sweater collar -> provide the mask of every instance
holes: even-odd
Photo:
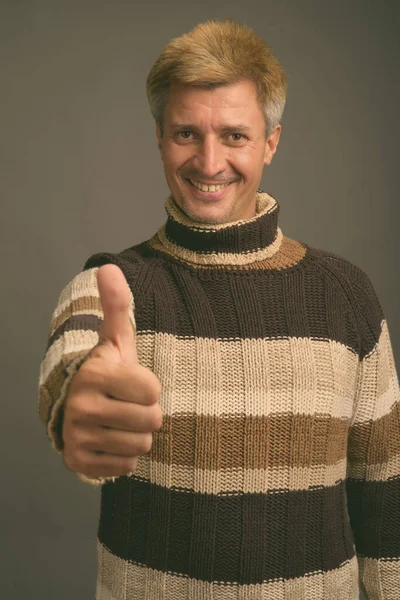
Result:
[[[175,202],[171,194],[168,198],[165,205],[167,216],[167,221],[155,236],[156,246],[167,253],[187,262],[202,265],[245,265],[271,257],[279,250],[283,237],[282,232],[278,225],[279,204],[273,197],[261,190],[256,191],[256,215],[252,218],[230,222],[226,224],[206,225],[195,222],[186,215]]]

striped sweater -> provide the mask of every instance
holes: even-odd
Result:
[[[134,475],[94,480],[78,475],[84,481],[101,485],[101,509],[97,543],[98,559],[97,600],[357,600],[361,588],[369,600],[400,599],[400,393],[388,327],[374,289],[366,273],[343,258],[286,237],[278,225],[279,204],[272,196],[258,189],[256,217],[223,225],[203,225],[192,222],[169,197],[166,203],[167,221],[151,239],[115,254],[103,253],[92,256],[78,275],[64,288],[53,316],[47,350],[40,368],[39,411],[55,450],[62,453],[63,404],[71,379],[97,340],[103,314],[95,276],[100,265],[112,262],[122,268],[132,293],[131,316],[136,328],[139,361],[157,375],[163,387],[160,402],[164,417],[161,429],[153,434],[152,451],[140,458]]]

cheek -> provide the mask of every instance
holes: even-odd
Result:
[[[246,150],[238,155],[233,157],[231,163],[238,171],[250,177],[254,172],[259,170],[263,165],[263,156],[260,156],[259,152],[255,152],[254,150]]]
[[[190,157],[185,149],[179,148],[175,148],[177,149],[167,151],[164,156],[163,159],[166,169],[171,172],[178,171],[186,162]]]

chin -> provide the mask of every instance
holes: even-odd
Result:
[[[234,211],[234,206],[223,207],[211,206],[193,206],[193,204],[186,201],[184,197],[180,206],[183,212],[193,221],[202,224],[209,225],[224,224],[229,222],[232,220],[231,216]]]

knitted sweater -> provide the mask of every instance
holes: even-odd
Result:
[[[140,457],[134,475],[84,481],[101,484],[101,510],[97,541],[98,559],[97,600],[357,600],[361,587],[369,600],[400,599],[400,391],[387,324],[368,275],[343,258],[286,237],[278,225],[279,206],[274,198],[258,189],[256,217],[223,225],[207,226],[192,222],[168,197],[166,224],[149,240],[116,254],[99,253],[88,259],[83,270],[64,288],[53,316],[47,350],[41,366],[39,411],[55,450],[62,452],[63,405],[70,381],[97,340],[102,317],[96,275],[99,266],[112,262],[122,268],[132,293],[132,320],[136,325],[138,360],[157,375],[162,385],[160,402],[164,417],[161,429],[154,433],[152,451]]]

